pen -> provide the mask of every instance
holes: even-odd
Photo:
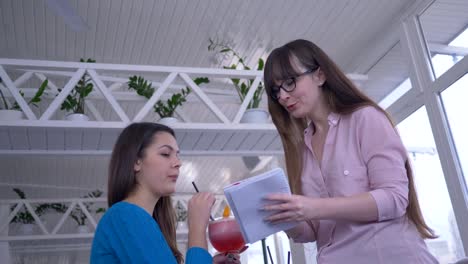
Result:
[[[194,181],[192,181],[192,184],[197,193],[199,193],[199,190],[196,185]],[[211,215],[210,213],[210,220],[213,221],[214,221],[214,219]]]

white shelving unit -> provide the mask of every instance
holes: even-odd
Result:
[[[182,110],[176,112],[182,121],[170,125],[175,131],[182,155],[209,156],[266,156],[283,155],[281,140],[272,122],[253,124],[245,124],[240,121],[262,78],[262,72],[218,69],[106,64],[4,59],[0,59],[0,76],[4,83],[0,87],[11,102],[17,101],[26,119],[8,121],[0,120],[0,155],[40,155],[58,155],[72,158],[77,155],[109,155],[116,139],[122,129],[132,122],[155,120],[155,114],[151,111],[155,103],[173,90],[189,86],[195,96],[190,97]],[[32,214],[31,204],[42,202],[65,202],[72,206],[79,206],[86,211],[83,199],[47,200],[8,200],[0,201],[0,206],[15,206],[15,210],[10,213],[6,221],[0,221],[0,233],[7,234],[0,237],[0,242],[8,242],[13,252],[42,252],[80,250],[88,250],[92,240],[94,229],[85,234],[79,234],[64,225],[69,217],[67,212],[52,224],[46,225],[36,215],[37,231],[31,235],[21,235],[14,232],[8,232],[8,224],[21,207],[25,205]],[[81,122],[64,120],[64,113],[58,108],[84,74],[88,74],[94,83],[95,91],[87,98],[86,107],[91,116],[91,121]],[[152,82],[155,89],[154,95],[148,100],[124,88],[128,79],[122,76],[141,75],[148,76],[157,76],[158,80]],[[49,79],[46,95],[39,109],[32,109],[20,94],[20,89],[27,97],[33,95],[37,90],[28,86],[35,79],[44,80]],[[255,80],[244,101],[240,103],[233,87],[225,88],[230,78],[242,78]],[[205,76],[216,79],[220,82],[207,87],[200,87],[193,82],[192,77]],[[183,243],[187,238],[187,230],[178,230],[177,239]],[[224,196],[218,196],[213,212],[218,212],[220,205],[225,203]],[[95,228],[97,221],[90,212],[85,211],[91,227]],[[190,196],[175,195],[175,201],[181,200],[185,205]],[[351,75],[353,79],[363,80],[366,76]],[[201,105],[207,110],[199,114],[204,116],[198,117]],[[236,107],[224,107],[224,103],[233,105],[232,101]],[[93,202],[104,200],[98,199]]]
[[[81,63],[0,59],[0,75],[5,85],[0,88],[11,94],[21,107],[27,119],[14,121],[0,121],[0,154],[108,154],[120,130],[132,122],[144,121],[152,107],[168,88],[176,88],[182,85],[172,84],[178,75],[199,99],[199,103],[205,105],[218,120],[218,123],[204,123],[184,122],[171,125],[176,130],[183,154],[205,155],[209,154],[244,155],[281,154],[281,143],[273,124],[241,124],[240,120],[262,77],[262,73],[258,71],[247,71],[170,67]],[[233,119],[228,118],[206,92],[195,84],[188,74],[232,78],[230,77],[255,79],[251,91],[239,107]],[[156,89],[154,95],[137,110],[133,118],[123,109],[117,97],[134,96],[133,92],[112,91],[112,87],[123,85],[127,79],[112,77],[111,74],[122,74],[122,71],[133,74],[138,72],[167,75],[162,83],[153,83]],[[87,106],[95,118],[95,121],[75,122],[53,119],[60,105],[85,72],[91,77],[97,91],[93,99],[89,99]],[[42,113],[34,112],[19,94],[19,87],[35,76],[44,79],[46,74],[50,76],[70,77],[60,93],[55,83],[49,80],[48,91],[58,95],[50,97],[50,103]],[[103,114],[99,112],[99,105],[108,103],[121,120],[109,121],[103,118]],[[22,75],[13,81],[7,71],[13,72],[24,71]],[[103,83],[111,80],[109,88]],[[98,71],[105,71],[106,75],[99,75]],[[28,92],[31,88],[22,88]]]
[[[9,242],[10,246],[13,251],[32,251],[36,252],[56,250],[75,250],[83,248],[89,249],[98,221],[98,215],[89,211],[85,204],[91,204],[95,207],[106,207],[107,202],[105,198],[77,198],[75,199],[27,199],[5,200],[0,200],[0,208],[13,208],[6,218],[0,220],[0,234],[8,234],[6,235],[0,235],[0,242]],[[21,234],[14,228],[9,231],[10,222],[20,210],[26,210],[32,215],[35,220],[34,229],[31,234]],[[34,209],[35,205],[46,203],[59,203],[64,205],[68,208],[65,212],[58,214],[55,212],[48,213],[44,217],[40,217],[36,214]],[[75,225],[71,222],[70,213],[76,208],[80,208],[86,216],[87,226],[90,232],[78,233]],[[213,207],[214,216],[218,216],[222,214],[223,206],[226,202],[225,197],[221,195],[216,195],[216,201]],[[186,208],[191,195],[177,195],[173,197],[174,204],[181,202],[182,206]],[[179,228],[177,231],[177,240],[182,243],[186,242],[188,233],[186,228]]]

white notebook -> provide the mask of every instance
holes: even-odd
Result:
[[[292,223],[270,224],[262,220],[273,212],[260,210],[265,204],[272,203],[267,200],[263,199],[266,195],[273,193],[291,193],[287,178],[282,169],[278,168],[259,175],[234,183],[224,188],[224,192],[227,200],[240,226],[244,238],[247,243],[253,243],[275,233],[295,227],[296,223]]]

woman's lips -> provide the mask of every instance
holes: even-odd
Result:
[[[291,104],[287,106],[287,109],[290,110],[294,109],[297,103],[293,103],[295,104]]]
[[[173,181],[177,181],[178,175],[170,175],[169,178],[173,180]]]

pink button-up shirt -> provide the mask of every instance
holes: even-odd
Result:
[[[300,234],[292,239],[297,242],[310,242],[315,235],[318,249],[317,258],[318,263],[373,263],[437,263],[437,261],[428,251],[424,241],[419,234],[414,224],[408,221],[405,213],[408,202],[408,182],[405,166],[407,156],[406,151],[398,135],[384,114],[373,107],[364,107],[348,115],[329,114],[329,129],[324,146],[321,164],[319,165],[311,146],[313,128],[309,127],[305,130],[304,165],[301,179],[303,194],[310,197],[324,198],[331,197],[344,197],[369,192],[375,200],[378,210],[378,221],[367,223],[338,220],[320,220],[318,225],[312,227],[312,223],[304,222],[297,226],[294,233]]]

